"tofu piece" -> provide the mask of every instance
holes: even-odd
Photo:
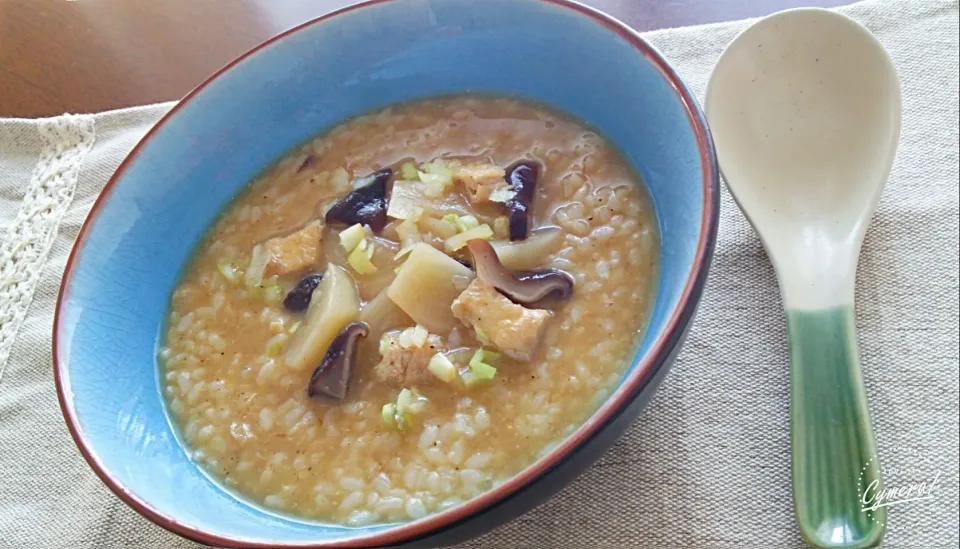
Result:
[[[507,355],[519,361],[529,361],[539,343],[547,320],[553,316],[548,310],[530,309],[514,303],[489,284],[476,277],[452,304],[451,309],[454,315],[465,324],[483,333],[492,345]]]
[[[270,239],[263,243],[263,247],[269,258],[263,272],[265,277],[276,275],[282,275],[301,271],[317,262],[320,254],[320,244],[322,236],[322,226],[319,220],[315,220],[297,231],[288,235]]]
[[[505,169],[490,163],[473,163],[460,166],[454,169],[454,179],[462,183],[469,193],[471,202],[475,203],[491,201],[506,202],[513,192],[505,179]]]
[[[394,387],[411,387],[427,385],[437,379],[428,369],[431,358],[437,353],[446,351],[446,347],[440,337],[435,335],[430,335],[422,347],[412,346],[405,348],[399,344],[399,334],[386,335],[387,342],[383,351],[381,360],[374,368],[374,376],[379,381]]]

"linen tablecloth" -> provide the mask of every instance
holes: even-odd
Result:
[[[681,356],[646,412],[617,444],[583,476],[539,508],[461,547],[518,549],[709,548],[751,549],[803,547],[792,516],[789,446],[789,370],[783,314],[773,271],[754,233],[724,189],[717,251],[699,314]],[[857,319],[864,377],[886,483],[891,488],[936,478],[932,499],[890,506],[885,547],[904,549],[958,548],[958,534],[958,320],[960,313],[958,269],[958,0],[880,1],[857,4],[840,10],[868,26],[889,50],[902,80],[904,121],[898,157],[863,248],[858,270]],[[81,459],[63,423],[53,385],[50,339],[54,304],[68,252],[96,196],[124,156],[171,103],[93,115],[66,115],[45,120],[0,120],[0,548],[86,549],[91,548],[178,549],[200,547],[169,533],[136,514],[107,490]],[[723,48],[748,21],[652,32],[645,36],[665,54],[701,99],[711,69]]]

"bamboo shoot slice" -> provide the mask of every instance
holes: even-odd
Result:
[[[321,282],[313,292],[305,320],[295,333],[285,353],[285,363],[294,370],[318,366],[331,342],[347,324],[357,319],[360,312],[360,302],[354,282],[350,276],[344,269],[333,264],[329,264]]]
[[[474,275],[473,271],[429,245],[421,243],[416,245],[410,253],[387,292],[391,300],[417,323],[422,325],[434,334],[446,334],[457,324],[450,307],[461,291],[454,282],[456,278],[471,280]]]

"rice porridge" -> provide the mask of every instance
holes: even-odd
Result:
[[[639,178],[610,143],[583,125],[542,106],[512,99],[481,96],[456,96],[403,104],[352,119],[300,147],[262,174],[224,211],[200,243],[172,298],[165,336],[159,352],[162,384],[168,408],[193,459],[232,491],[278,512],[351,526],[416,519],[460,504],[519,472],[579,426],[615,388],[636,348],[654,296],[660,247],[655,217]]]

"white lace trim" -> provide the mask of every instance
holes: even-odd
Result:
[[[89,115],[65,115],[59,117],[39,120],[37,127],[43,146],[21,206],[8,232],[0,243],[0,381],[9,357],[15,338],[26,315],[45,263],[55,238],[60,221],[73,199],[81,166],[95,139],[94,117]]]

